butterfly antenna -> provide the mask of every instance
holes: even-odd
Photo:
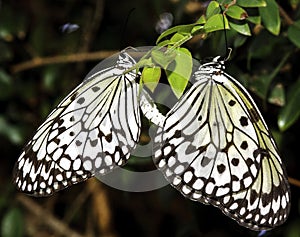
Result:
[[[125,37],[125,33],[126,29],[130,16],[135,9],[136,8],[132,8],[127,15],[127,16],[124,23],[122,27],[120,45],[120,50],[123,49],[123,44]]]
[[[226,61],[230,58],[232,50],[232,48],[228,47],[227,34],[226,29],[225,18],[225,14],[220,4],[220,9],[222,14],[223,20],[223,26],[224,32],[225,44],[226,50],[224,58],[223,56],[224,60],[225,61]]]

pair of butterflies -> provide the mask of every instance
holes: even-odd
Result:
[[[100,70],[95,70],[53,110],[24,149],[15,166],[14,181],[20,191],[36,196],[45,196],[96,175],[106,174],[114,168],[125,164],[138,143],[141,131],[141,112],[159,127],[154,142],[154,161],[157,167],[164,175],[168,182],[189,199],[218,207],[225,214],[244,226],[254,230],[270,229],[283,223],[287,218],[290,207],[290,192],[286,174],[275,143],[257,107],[247,91],[233,78],[224,72],[223,62],[217,57],[211,62],[201,65],[193,75],[194,83],[164,117],[152,104],[148,94],[135,82],[139,74],[134,70],[128,70],[135,66],[136,62],[126,51],[121,51],[115,63]]]

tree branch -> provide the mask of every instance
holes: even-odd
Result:
[[[285,21],[288,25],[292,25],[294,22],[282,7],[278,4],[279,11],[280,15],[284,18]]]
[[[288,178],[289,183],[295,186],[300,187],[300,181],[296,179],[289,177]]]
[[[28,197],[22,194],[18,195],[17,195],[16,199],[27,209],[38,218],[39,221],[43,224],[48,226],[51,230],[52,231],[58,235],[72,237],[83,237],[83,236],[72,230],[66,225],[61,221],[55,217],[50,213],[39,205],[37,204]]]
[[[102,235],[103,236],[112,237],[116,237],[117,235],[114,231],[112,227],[112,215],[109,202],[106,190],[101,186],[103,185],[99,182],[100,181],[95,179],[92,179],[88,180],[88,186],[92,195],[93,209],[96,219],[97,226]]]
[[[68,63],[80,62],[85,61],[101,60],[110,56],[120,51],[118,51],[110,50],[112,51],[106,50],[102,50],[104,51],[100,51],[88,53],[79,53],[67,55],[63,55],[46,57],[40,58],[41,57],[34,58],[31,60],[14,65],[11,68],[12,73],[16,73],[34,68],[51,64]]]

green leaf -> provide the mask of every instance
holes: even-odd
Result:
[[[226,10],[226,15],[227,15],[232,18],[235,19],[239,20],[243,20],[247,18],[248,16],[247,12],[242,8],[238,6],[234,5],[230,7],[229,7],[227,11]]]
[[[165,71],[170,85],[175,95],[179,98],[181,97],[185,89],[191,75],[192,71],[192,67],[193,65],[191,53],[186,49],[184,48],[179,48],[174,51],[178,51],[174,61],[169,65],[168,66],[167,70]]]
[[[222,14],[218,14],[209,18],[204,26],[204,29],[206,33],[212,32],[220,30],[224,30],[224,22],[225,24],[225,29],[229,29],[228,21],[226,17],[222,17],[224,16]]]
[[[196,22],[197,24],[201,25],[205,24],[206,20],[203,14]]]
[[[137,64],[135,64],[134,68],[138,70],[140,68],[146,67],[150,67],[154,66],[154,63],[153,63],[151,58],[143,58],[139,60]]]
[[[13,88],[12,77],[7,73],[4,70],[0,69],[0,85],[1,91],[0,96],[0,100],[4,100],[9,98],[12,94],[13,92]]]
[[[55,66],[51,65],[44,68],[43,79],[43,84],[46,89],[50,90],[54,90],[56,89],[55,82],[61,78],[61,71],[59,69],[61,68],[56,65]]]
[[[295,21],[293,25],[291,25],[288,29],[288,36],[289,40],[299,48],[300,48],[300,20],[296,21]]]
[[[24,229],[23,218],[22,214],[18,208],[12,208],[5,214],[2,220],[1,227],[1,236],[4,237],[20,237],[24,236]]]
[[[298,81],[293,85],[292,85],[290,90],[287,95],[287,102],[280,112],[278,118],[278,125],[281,131],[285,131],[286,130],[291,126],[299,119],[300,115],[300,108],[299,104],[300,98],[300,81],[298,78]]]
[[[171,43],[172,41],[172,44],[173,47],[170,48],[177,48],[184,44],[186,42],[190,39],[192,38],[192,37],[191,33],[177,33],[175,34],[174,34],[170,40]]]
[[[191,33],[191,32],[193,29],[195,25],[198,25],[195,23],[187,25],[181,25],[173,27],[163,32],[158,38],[156,42],[157,45],[163,38],[164,38],[175,33]]]
[[[190,33],[192,34],[196,34],[195,33],[200,31],[204,29],[204,25],[195,25],[191,31]]]
[[[8,122],[4,116],[0,116],[0,134],[4,135],[5,136],[14,144],[21,144],[23,141],[23,137],[19,128],[20,127],[15,126]]]
[[[246,36],[239,34],[238,33],[234,39],[234,44],[233,42],[234,48],[237,48],[241,46],[246,42],[247,38]]]
[[[259,16],[248,16],[248,18],[246,20],[257,25],[260,25],[261,23],[261,17]]]
[[[250,88],[256,95],[264,100],[265,100],[269,87],[270,79],[268,75],[259,75],[255,80],[251,82]]]
[[[176,43],[176,42],[180,41],[186,37],[184,35],[179,33],[175,33],[171,38],[170,40],[172,43]]]
[[[203,29],[203,25],[206,21],[204,17],[202,15],[196,22],[192,24],[183,25],[179,25],[171,28],[165,31],[160,35],[156,41],[156,44],[161,46],[161,44],[160,43],[163,38],[168,37],[171,35],[178,33],[186,37],[189,37],[187,36],[195,33]],[[163,45],[166,46],[166,45],[167,44]]]
[[[265,26],[268,31],[275,35],[278,35],[280,32],[280,23],[281,23],[280,19],[278,6],[275,0],[266,0],[267,6],[265,7],[259,8],[260,15],[264,26]]]
[[[271,91],[269,96],[268,98],[268,102],[272,104],[274,104],[278,106],[282,106],[285,105],[285,92],[284,88],[282,84],[278,83]]]
[[[251,36],[251,32],[248,24],[247,23],[243,24],[236,24],[232,22],[229,22],[230,27],[239,33],[243,35],[250,36]]]
[[[220,5],[219,3],[215,1],[211,1],[206,10],[206,15],[207,19],[208,19],[213,16],[219,13],[220,13]]]
[[[173,50],[168,52],[163,52],[159,50],[154,50],[151,52],[151,56],[153,60],[153,62],[164,69],[166,69],[170,62],[174,60],[176,56],[176,51]]]
[[[171,45],[171,41],[169,40],[164,40],[162,41],[161,41],[156,45],[160,47],[164,47],[170,45]]]
[[[236,3],[238,5],[242,7],[265,7],[267,5],[266,2],[267,1],[261,0],[237,0]]]
[[[150,68],[144,67],[142,73],[142,80],[145,86],[146,86],[150,89],[153,93],[160,79],[161,75],[161,68],[159,67],[154,67]]]

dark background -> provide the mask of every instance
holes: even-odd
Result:
[[[37,198],[29,197],[17,191],[11,181],[13,166],[19,155],[23,146],[31,137],[47,115],[63,97],[84,79],[85,75],[104,57],[99,55],[91,61],[89,52],[106,52],[105,57],[125,47],[152,46],[159,35],[154,29],[161,13],[170,12],[174,17],[173,25],[193,23],[203,14],[204,3],[175,0],[151,0],[146,1],[134,0],[121,1],[113,0],[78,0],[59,1],[33,0],[21,1],[1,1],[0,10],[0,161],[0,229],[3,236],[150,236],[257,236],[258,232],[251,231],[238,225],[216,208],[185,199],[179,192],[169,186],[154,191],[142,193],[132,193],[120,191],[107,186],[94,179],[71,187],[46,198]],[[286,53],[291,53],[274,80],[288,91],[299,78],[299,51],[285,36],[287,23],[283,20],[281,33],[278,37],[272,35],[262,28],[253,28],[254,36],[248,37],[228,34],[229,46],[233,47],[233,52],[228,65],[228,72],[243,83],[252,93],[278,143],[289,177],[299,178],[299,121],[285,132],[279,132],[277,125],[277,116],[281,109],[280,105],[263,101],[256,91],[257,83],[252,83],[266,76],[278,65]],[[225,53],[224,32],[210,34],[205,40],[196,37],[186,44],[196,58],[211,57]],[[285,224],[265,234],[265,236],[300,236],[299,201],[299,187],[292,185],[292,205],[290,217]],[[281,6],[292,19],[296,20],[298,16],[297,0],[293,6],[290,1],[280,1]],[[141,166],[139,162],[132,161],[127,167],[134,170],[150,170],[154,168],[150,158]],[[77,24],[80,28],[73,32],[62,32],[61,28],[65,23]],[[52,57],[73,54],[73,56],[58,63],[58,59]],[[46,62],[48,56],[53,62],[39,67],[40,61]],[[19,64],[29,61],[29,68],[21,68]],[[141,139],[147,141],[146,132]]]

